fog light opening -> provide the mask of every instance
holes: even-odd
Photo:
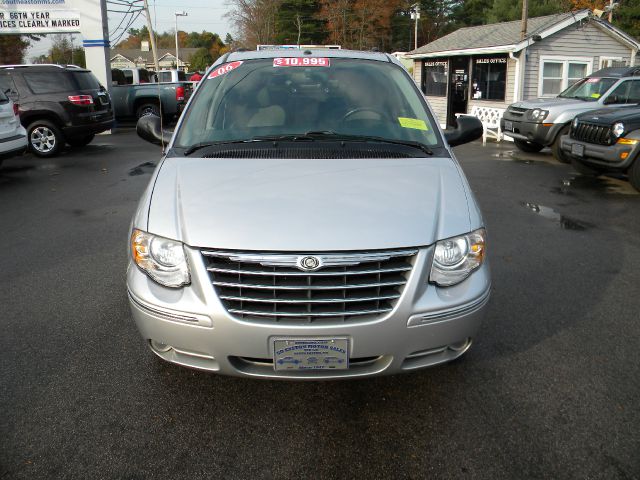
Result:
[[[456,343],[448,345],[448,348],[453,351],[458,352],[463,352],[469,348],[472,342],[472,338],[468,338]]]
[[[170,351],[173,347],[171,346],[155,340],[150,340],[150,344],[152,349],[158,352],[163,353]]]

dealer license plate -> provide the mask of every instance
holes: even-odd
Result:
[[[571,146],[571,154],[579,157],[583,157],[584,155],[584,145],[575,143]]]
[[[584,157],[584,145],[582,145],[578,143],[575,143],[571,145],[571,155],[575,155],[577,157]]]
[[[348,369],[348,351],[349,339],[344,337],[332,338],[325,337],[304,339],[295,337],[273,338],[273,351],[274,367],[276,371],[292,370],[296,371],[315,370],[343,370]]]
[[[513,125],[512,121],[506,121],[505,119],[505,130],[508,131],[513,131]]]

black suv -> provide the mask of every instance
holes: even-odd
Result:
[[[107,91],[90,71],[73,66],[45,65],[17,65],[0,67],[0,89],[4,92],[18,105],[21,122],[27,131],[30,150],[36,155],[42,157],[55,156],[66,143],[72,146],[84,146],[91,142],[95,135],[111,128],[114,121],[112,105]]]
[[[570,134],[562,138],[562,147],[565,153],[569,155],[576,170],[582,174],[591,175],[616,172],[627,173],[630,183],[636,190],[640,191],[640,106],[600,110],[590,112],[577,116],[572,123]],[[640,104],[640,80],[637,84],[637,92],[629,92],[636,95],[636,101]]]

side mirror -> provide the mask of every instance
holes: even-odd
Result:
[[[444,131],[445,139],[451,147],[467,143],[482,137],[483,133],[483,125],[478,117],[467,115],[462,115],[457,118],[457,127],[454,129],[447,129]]]
[[[155,115],[146,115],[139,119],[136,125],[136,131],[139,137],[151,143],[164,146],[168,144],[173,134],[173,131],[163,130],[161,126],[161,118]]]

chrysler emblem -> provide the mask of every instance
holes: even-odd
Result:
[[[299,258],[297,264],[298,268],[305,271],[313,271],[319,269],[321,266],[321,262],[319,258],[314,256],[305,256]]]

